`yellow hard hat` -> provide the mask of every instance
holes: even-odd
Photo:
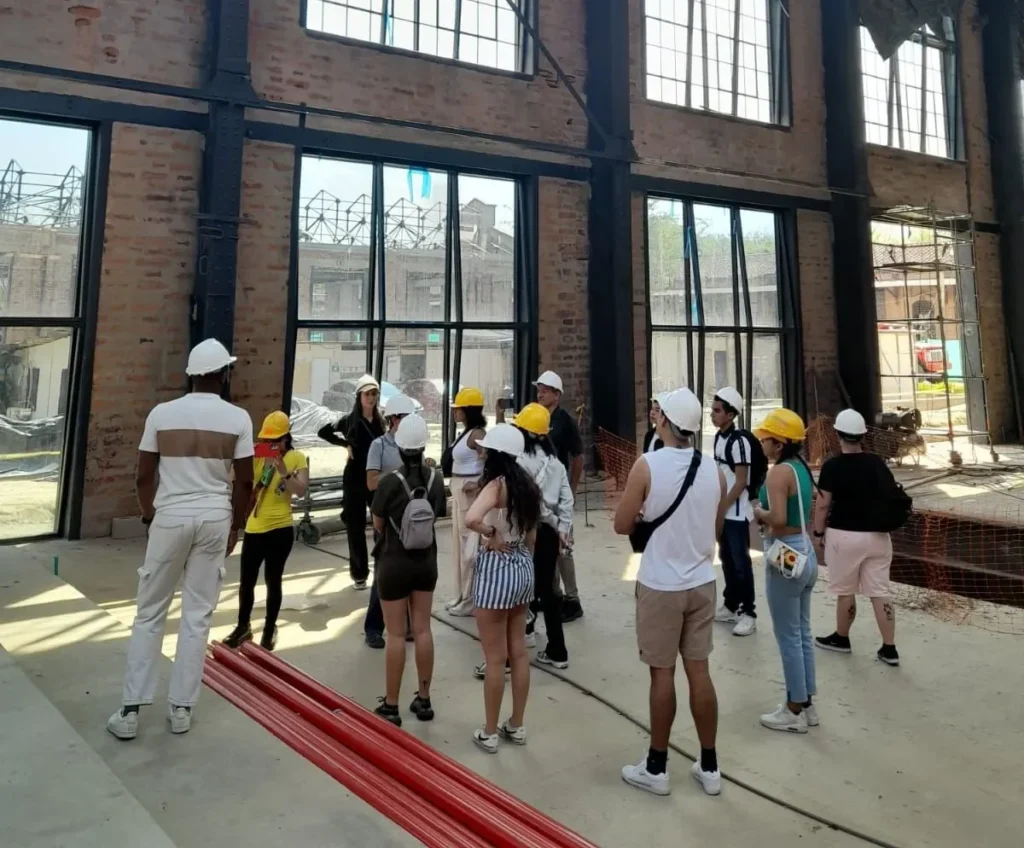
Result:
[[[266,416],[261,429],[258,435],[258,439],[275,440],[285,437],[290,431],[290,421],[288,415],[281,411],[275,411]]]
[[[530,403],[522,409],[512,422],[516,426],[533,434],[542,436],[548,434],[550,429],[550,413],[545,407],[538,403]]]
[[[477,388],[473,387],[464,387],[456,395],[452,404],[452,408],[483,407],[485,402],[483,393]]]
[[[759,439],[770,438],[786,442],[801,442],[805,439],[806,429],[803,419],[790,409],[780,408],[770,412],[759,426],[754,429],[754,435]]]

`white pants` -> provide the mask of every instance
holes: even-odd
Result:
[[[467,493],[464,488],[469,484],[477,482],[476,478],[468,478],[452,477],[450,484],[452,499],[453,552],[455,584],[455,603],[472,602],[473,592],[474,566],[480,535],[466,529],[464,524],[465,516],[475,500],[479,492]]]
[[[139,571],[137,610],[129,645],[122,703],[126,705],[152,705],[157,681],[157,666],[169,608],[180,579],[184,575],[180,626],[168,700],[174,706],[193,706],[199,698],[211,619],[218,602],[225,571],[226,548],[231,526],[231,513],[222,509],[194,516],[157,515],[150,529],[145,561]]]

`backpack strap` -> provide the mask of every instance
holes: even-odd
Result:
[[[392,472],[394,476],[398,478],[406,492],[407,496],[412,500],[413,493],[410,487],[408,482],[404,476],[401,472],[396,470],[397,471]]]

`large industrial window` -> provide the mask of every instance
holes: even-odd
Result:
[[[531,0],[305,0],[305,25],[309,29],[356,40],[505,71],[528,73],[531,69],[531,43],[523,20],[529,21],[533,12]]]
[[[957,154],[958,89],[955,70],[954,33],[952,22],[947,19],[943,33],[936,33],[926,25],[900,46],[888,61],[880,56],[867,29],[861,28],[861,51],[867,142],[933,155],[954,158]]]
[[[0,540],[54,534],[60,527],[61,486],[65,470],[66,418],[76,342],[81,326],[79,273],[87,173],[89,169],[91,132],[84,129],[13,120],[0,120]]]
[[[524,185],[517,180],[393,164],[305,156],[303,160],[299,209],[297,328],[292,393],[297,435],[311,451],[311,473],[318,477],[340,475],[347,453],[316,440],[317,429],[353,410],[355,381],[367,371],[381,379],[382,402],[400,392],[414,398],[431,428],[427,454],[437,458],[450,435],[449,405],[459,386],[474,386],[483,390],[491,417],[497,398],[509,396],[526,369],[528,350],[527,242],[522,214]]]
[[[765,123],[788,123],[787,24],[787,0],[644,0],[646,96],[652,100],[693,109],[710,111]]]
[[[682,386],[690,386],[709,408],[716,390],[726,386],[738,387],[746,400],[745,421],[751,426],[760,422],[769,410],[783,405],[789,394],[786,382],[794,377],[790,363],[796,362],[795,296],[791,257],[782,216],[772,211],[651,197],[647,201],[647,264],[649,284],[650,376],[652,395]],[[707,419],[704,430],[705,441],[715,432]]]

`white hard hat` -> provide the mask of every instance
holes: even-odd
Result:
[[[866,424],[862,415],[855,410],[851,409],[845,409],[838,414],[835,420],[835,430],[840,433],[852,436],[861,436],[865,434],[867,430]]]
[[[725,387],[715,392],[714,398],[719,400],[725,403],[739,414],[743,412],[744,406],[743,398],[739,391],[732,387]]]
[[[693,392],[688,388],[683,388],[665,393],[659,396],[658,401],[662,412],[669,421],[681,430],[691,432],[696,432],[700,430],[703,414],[702,405]]]
[[[542,373],[533,384],[535,386],[546,386],[559,392],[563,392],[563,384],[559,375],[554,372],[549,370]]]
[[[356,383],[355,393],[358,394],[369,388],[375,389],[379,391],[380,387],[378,382],[371,374],[363,374]]]
[[[487,449],[504,453],[517,458],[525,452],[525,441],[522,431],[510,424],[498,424],[493,428],[489,429],[483,439],[479,440],[477,444]]]
[[[190,353],[186,370],[188,376],[202,376],[216,374],[236,362],[236,357],[231,355],[221,342],[213,338],[202,341],[194,347]]]
[[[415,405],[412,399],[405,395],[401,394],[397,394],[392,396],[386,400],[383,409],[383,413],[385,417],[404,415],[412,415],[415,411]]]
[[[424,419],[415,414],[409,414],[400,422],[395,435],[396,444],[401,450],[412,451],[421,450],[425,448],[428,438],[428,426]]]

